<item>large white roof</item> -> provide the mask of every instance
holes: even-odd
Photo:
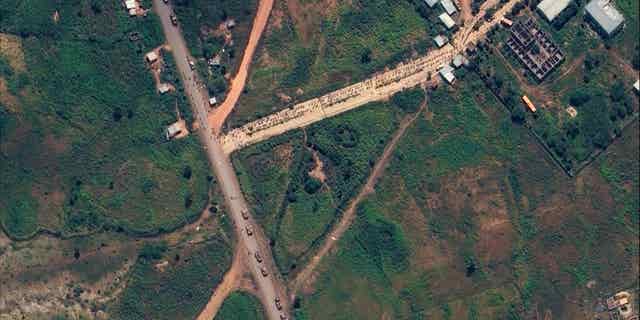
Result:
[[[624,21],[624,17],[617,10],[610,1],[606,0],[592,0],[586,5],[585,10],[608,35],[611,35],[618,27]]]
[[[444,25],[445,25],[447,29],[451,29],[454,25],[455,27],[455,22],[451,17],[451,16],[446,13],[441,13],[443,14],[439,15],[439,18]]]
[[[441,0],[440,2],[446,12],[450,15],[451,15],[458,11],[457,10],[454,4],[451,0]]]
[[[552,21],[554,19],[570,4],[571,0],[544,0],[537,5],[537,9],[543,14],[548,21]]]

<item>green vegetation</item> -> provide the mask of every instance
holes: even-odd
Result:
[[[262,307],[258,299],[251,295],[243,292],[234,293],[234,292],[227,297],[217,314],[214,320],[260,320],[264,319]]]
[[[242,96],[230,120],[230,126],[234,127],[286,107],[291,104],[311,98],[360,80],[386,67],[407,59],[415,52],[422,53],[434,45],[432,37],[440,33],[449,34],[441,24],[432,21],[437,21],[436,11],[428,9],[423,1],[374,0],[370,1],[355,1],[326,6],[304,1],[295,7],[276,2],[274,10],[284,15],[272,20],[264,36],[264,44],[256,54],[255,65],[250,74],[246,94]]]
[[[224,77],[227,73],[234,74],[243,54],[250,32],[255,11],[257,7],[257,0],[226,1],[222,0],[177,0],[172,2],[182,31],[192,55],[197,59],[197,66],[201,76],[206,82],[211,95],[216,95],[220,101],[224,98],[224,94],[227,88],[227,83]],[[217,56],[219,60],[219,65],[209,65],[207,61]],[[226,25],[233,20],[234,26]]]
[[[306,259],[306,254],[324,234],[329,226],[364,182],[372,167],[399,122],[400,110],[384,103],[373,103],[355,110],[310,126],[303,132],[294,132],[267,141],[240,151],[234,156],[234,163],[240,172],[242,186],[254,206],[254,212],[273,241],[276,261],[285,275]],[[316,160],[320,162],[322,177],[310,174],[317,166]]]
[[[216,286],[222,279],[224,273],[231,265],[231,248],[221,238],[216,236],[201,244],[193,245],[189,247],[168,249],[163,244],[146,245],[141,252],[139,258],[127,277],[127,286],[109,311],[115,319],[192,319],[197,316],[209,299]],[[165,266],[158,266],[165,261],[169,263]]]
[[[15,100],[1,100],[0,107],[0,195],[0,222],[9,234],[15,237],[27,237],[42,227],[67,234],[94,230],[101,227],[135,233],[155,233],[172,229],[196,217],[206,203],[208,186],[206,161],[194,137],[168,142],[164,140],[163,129],[175,120],[176,98],[182,115],[190,115],[183,96],[158,96],[150,73],[144,63],[143,54],[163,43],[162,32],[156,17],[151,14],[144,18],[129,18],[119,1],[89,2],[74,2],[30,1],[0,1],[0,32],[18,35],[27,70],[15,69],[9,62],[12,57],[0,51],[0,77],[7,80],[9,89]],[[188,180],[181,174],[187,165],[193,172]],[[57,10],[61,18],[56,23],[52,17]]]

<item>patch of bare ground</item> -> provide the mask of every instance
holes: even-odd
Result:
[[[309,43],[318,29],[323,18],[333,13],[337,7],[337,0],[308,1],[294,0],[286,0],[286,6],[300,36],[303,43]]]
[[[10,93],[7,86],[7,81],[2,77],[0,77],[0,104],[5,106],[11,112],[15,113],[19,111],[18,102],[17,97]]]
[[[309,172],[308,173],[309,176],[318,180],[323,183],[326,181],[326,175],[323,169],[324,165],[324,164],[320,158],[317,151],[312,149],[312,153],[315,165],[313,169]]]
[[[24,53],[22,48],[22,44],[19,37],[12,35],[8,34],[0,33],[0,54],[7,58],[10,65],[15,72],[23,72],[26,70],[26,66],[24,58]]]

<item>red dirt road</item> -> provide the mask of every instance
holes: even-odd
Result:
[[[209,122],[212,128],[216,133],[220,133],[225,120],[232,111],[240,96],[245,86],[248,75],[249,68],[261,36],[265,28],[273,6],[274,0],[260,0],[259,6],[254,20],[250,36],[245,49],[241,64],[236,75],[231,81],[230,90],[227,95],[225,101],[213,112],[209,114]]]

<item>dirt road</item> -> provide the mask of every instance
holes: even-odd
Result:
[[[286,289],[275,265],[267,239],[262,231],[250,215],[248,206],[241,191],[238,180],[229,158],[222,150],[221,146],[208,121],[208,95],[206,90],[202,90],[202,83],[198,78],[197,73],[191,69],[188,63],[190,57],[179,27],[173,26],[169,17],[173,9],[161,0],[153,0],[153,6],[160,19],[164,34],[175,58],[175,62],[184,86],[184,91],[188,98],[192,108],[194,116],[199,126],[197,132],[212,169],[215,173],[217,181],[224,196],[230,217],[234,222],[238,240],[238,246],[244,247],[248,258],[247,263],[249,269],[257,286],[258,294],[268,318],[272,320],[279,320],[281,315],[288,316],[288,304],[286,299],[282,299],[282,311],[277,309],[274,302],[276,297],[286,297]],[[253,225],[254,232],[250,236],[245,230],[246,225]],[[262,258],[260,262],[253,258],[255,252],[259,252]],[[261,271],[262,267],[268,270],[268,276],[262,276]],[[248,216],[245,220],[242,215]]]
[[[247,43],[241,63],[237,73],[231,82],[230,89],[225,100],[209,117],[211,126],[216,133],[220,133],[225,120],[232,111],[240,96],[244,88],[248,75],[250,65],[262,34],[265,28],[273,6],[274,0],[259,0],[259,6],[253,24],[249,39]]]
[[[382,174],[392,155],[399,141],[402,137],[409,126],[423,113],[426,108],[426,103],[423,103],[418,112],[407,118],[402,122],[390,141],[385,148],[380,158],[379,158],[366,182],[356,197],[351,202],[343,214],[340,220],[326,238],[318,251],[304,268],[290,283],[290,301],[293,301],[298,291],[305,285],[310,285],[311,276],[322,259],[335,245],[352,223],[356,216],[356,210],[359,203],[368,195],[374,191],[375,185]]]
[[[242,253],[245,249],[237,246],[232,265],[229,271],[225,275],[222,282],[217,286],[208,303],[197,318],[197,320],[211,320],[215,318],[215,316],[225,300],[232,291],[236,290],[239,286],[239,282],[245,267],[243,261],[244,257]]]

